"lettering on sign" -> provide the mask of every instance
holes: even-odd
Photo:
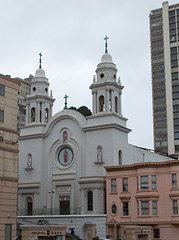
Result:
[[[150,234],[151,232],[151,230],[143,230],[143,234]]]
[[[136,230],[132,232],[134,233],[132,234],[141,234],[141,230]]]
[[[32,233],[31,231],[32,235],[45,236],[47,235],[47,232],[45,231],[32,231]]]
[[[50,233],[51,236],[61,235],[62,234],[61,231],[57,230],[58,231],[55,230],[51,230]]]

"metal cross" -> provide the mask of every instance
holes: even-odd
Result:
[[[39,57],[40,55],[39,64],[39,69],[41,69],[41,60],[42,54],[40,52]]]
[[[68,109],[67,104],[67,100],[68,96],[66,94],[64,98],[65,98],[65,104],[64,109]]]
[[[104,41],[105,39],[105,53],[108,53],[107,47],[108,45],[107,40],[110,38],[106,36],[105,35]]]

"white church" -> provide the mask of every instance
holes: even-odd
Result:
[[[168,160],[168,158],[151,152],[147,150],[132,145],[128,143],[128,134],[131,130],[126,127],[127,119],[122,115],[121,106],[121,99],[123,87],[117,75],[117,68],[107,50],[107,44],[103,55],[96,69],[96,74],[90,87],[92,95],[92,116],[86,117],[74,110],[69,110],[66,105],[63,110],[52,116],[52,111],[54,100],[52,93],[49,93],[49,82],[44,71],[41,67],[41,58],[39,68],[36,72],[31,82],[31,93],[26,98],[26,126],[21,129],[19,141],[20,152],[19,157],[18,212],[18,224],[31,225],[36,224],[40,220],[44,220],[54,224],[59,223],[67,225],[67,232],[74,227],[75,234],[79,235],[81,239],[87,240],[91,225],[95,226],[95,230],[96,236],[102,237],[106,237],[106,221],[105,174],[104,166],[131,164],[138,162],[155,162]]]

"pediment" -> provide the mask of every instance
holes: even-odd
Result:
[[[117,224],[121,223],[114,218],[111,218],[113,219],[109,219],[111,220],[106,223],[108,224]]]

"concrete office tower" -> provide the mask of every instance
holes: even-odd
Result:
[[[18,178],[17,174],[18,168],[18,154],[19,150],[18,141],[17,122],[18,108],[17,101],[18,103],[19,82],[7,76],[0,74],[0,239],[16,239],[16,229],[17,207],[17,186]]]
[[[179,73],[178,60],[179,54],[178,50],[179,44],[179,4],[169,6],[168,2],[164,2],[161,8],[151,11],[150,18],[151,53],[152,79],[153,103],[153,112],[154,134],[154,145],[155,151],[167,154],[171,156],[173,155],[178,158],[179,152],[179,79]]]

